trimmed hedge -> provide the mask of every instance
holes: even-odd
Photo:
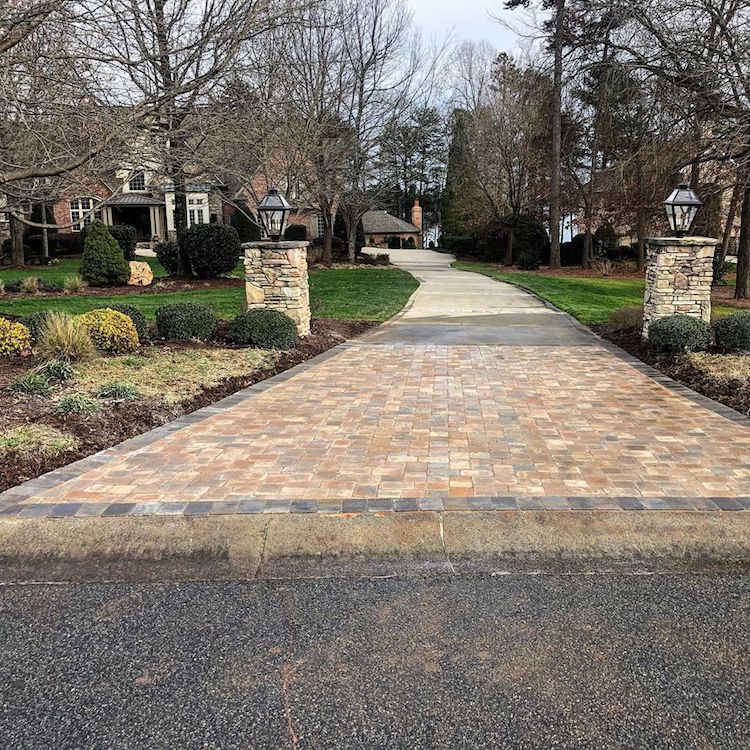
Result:
[[[171,240],[162,242],[156,244],[154,248],[155,253],[160,264],[162,265],[169,275],[174,275],[177,273],[179,261],[179,247],[176,241]]]
[[[130,352],[138,348],[139,342],[138,334],[131,318],[127,315],[109,308],[99,308],[83,314],[80,318],[81,325],[87,330],[97,350],[119,354]]]
[[[106,307],[97,309],[110,309],[128,316],[131,320],[138,334],[138,337],[141,342],[148,340],[149,336],[149,326],[147,321],[140,309],[126,304],[113,304]]]
[[[458,257],[475,255],[477,251],[477,239],[471,236],[445,235],[443,238],[443,247]]]
[[[648,340],[657,350],[673,353],[679,353],[704,350],[711,344],[711,326],[701,319],[682,314],[674,314],[654,321],[649,325]]]
[[[518,256],[516,266],[522,270],[537,270],[540,266],[540,256],[538,252],[529,249],[525,250]]]
[[[137,231],[135,227],[127,224],[120,224],[109,227],[109,232],[116,241],[123,252],[124,256],[127,261],[131,261],[135,259],[135,253],[137,241]]]
[[[741,311],[719,319],[714,324],[713,330],[716,344],[721,348],[732,351],[745,351],[750,350],[750,311]]]
[[[227,340],[231,343],[244,346],[254,346],[266,349],[291,349],[298,343],[299,339],[296,326],[288,316],[276,310],[264,309],[254,309],[243,312],[234,319],[230,325],[227,335]]]
[[[284,239],[290,241],[305,241],[307,238],[307,229],[304,225],[298,224],[292,224],[287,227],[284,233]]]
[[[238,233],[233,227],[226,225],[214,223],[215,224],[199,224],[188,228],[182,232],[178,240],[181,248],[185,250],[190,261],[194,275],[199,278],[214,278],[230,272],[237,266],[242,250]]]
[[[188,303],[169,304],[157,309],[155,314],[157,331],[161,338],[175,340],[207,340],[215,334],[219,322],[216,314],[211,308],[199,303]]]
[[[96,220],[87,229],[82,260],[79,272],[83,279],[93,286],[120,285],[126,285],[130,276],[130,268],[120,247],[103,222]]]

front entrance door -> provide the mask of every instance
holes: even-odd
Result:
[[[113,209],[113,223],[118,224],[128,224],[134,227],[137,233],[137,238],[139,242],[146,242],[151,241],[154,232],[151,226],[150,211],[149,206],[115,206]]]

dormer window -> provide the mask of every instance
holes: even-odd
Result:
[[[142,170],[138,170],[133,173],[129,181],[129,190],[132,192],[144,192],[146,189],[146,185],[145,174]]]

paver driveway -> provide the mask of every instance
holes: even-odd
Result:
[[[265,499],[279,500],[278,510],[291,499],[382,498],[456,498],[494,495],[679,498],[750,497],[750,430],[667,388],[613,353],[568,318],[521,290],[482,276],[451,269],[449,257],[427,251],[393,252],[392,259],[423,282],[408,308],[397,320],[251,397],[241,397],[178,430],[139,440],[140,447],[109,451],[92,470],[34,492],[25,502],[136,503]]]

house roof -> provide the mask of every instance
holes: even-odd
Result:
[[[362,219],[363,227],[365,234],[385,234],[392,233],[396,234],[409,233],[421,233],[421,230],[416,226],[390,214],[383,210],[373,210],[365,213]]]
[[[164,206],[165,202],[144,194],[134,193],[124,193],[119,195],[114,196],[106,201],[106,205],[113,206]]]

